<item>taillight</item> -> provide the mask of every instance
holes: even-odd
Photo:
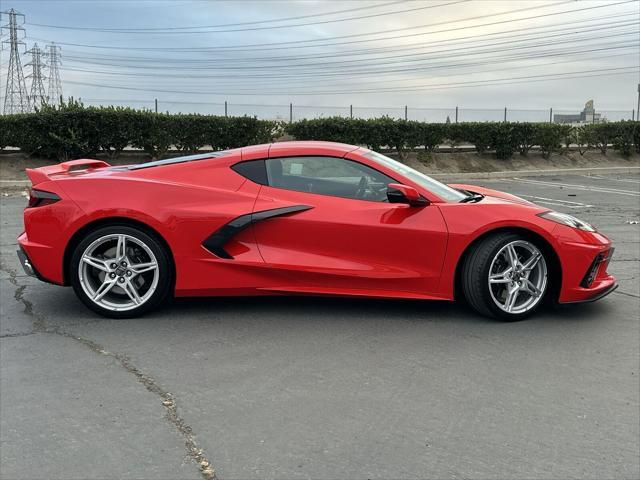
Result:
[[[30,193],[27,208],[39,207],[52,204],[62,199],[57,195],[53,193],[41,190],[34,189],[30,189]]]

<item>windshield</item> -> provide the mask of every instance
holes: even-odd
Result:
[[[406,165],[390,158],[377,152],[370,151],[363,155],[408,178],[436,195],[446,201],[451,202],[458,202],[465,198],[466,195]]]

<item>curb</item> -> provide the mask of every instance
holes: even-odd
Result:
[[[541,176],[547,176],[567,174],[592,175],[607,174],[635,174],[640,173],[640,166],[636,167],[603,167],[581,168],[559,169],[531,170],[519,170],[484,172],[471,172],[430,174],[431,177],[446,182],[457,182],[461,180],[474,179],[496,179],[520,177]],[[29,186],[31,182],[28,180],[8,180],[0,179],[0,189],[8,188],[12,189]]]

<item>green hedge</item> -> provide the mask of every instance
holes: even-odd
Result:
[[[188,114],[169,115],[118,107],[87,107],[72,99],[59,107],[44,106],[38,113],[0,116],[0,149],[10,146],[20,148],[24,154],[60,160],[92,156],[99,152],[114,160],[127,146],[140,148],[154,158],[163,158],[173,147],[185,153],[193,153],[204,147],[219,150],[269,142],[285,132],[299,140],[326,140],[366,146],[378,150],[384,147],[395,149],[400,157],[404,158],[407,151],[422,148],[433,152],[441,143],[454,146],[464,143],[472,144],[480,156],[488,151],[494,152],[498,158],[509,159],[516,151],[525,156],[533,146],[537,146],[545,157],[564,150],[571,144],[577,145],[581,154],[590,149],[598,149],[605,155],[610,145],[626,157],[634,151],[640,152],[640,122],[626,121],[579,126],[545,123],[474,122],[470,123],[430,123],[401,120],[386,117],[365,120],[337,117],[303,120],[287,125],[278,122],[259,120],[253,117],[228,117]]]
[[[533,146],[538,146],[546,158],[555,152],[563,152],[570,144],[577,144],[582,155],[587,149],[598,149],[606,155],[608,145],[612,144],[617,151],[626,156],[631,155],[633,148],[640,153],[640,122],[626,121],[586,125],[577,127],[565,124],[493,122],[447,123],[429,123],[391,119],[387,117],[375,119],[351,119],[340,117],[333,117],[299,121],[285,126],[286,132],[299,140],[325,140],[364,145],[374,149],[383,147],[394,148],[402,159],[406,151],[421,147],[432,152],[438,145],[445,144],[456,146],[462,143],[473,144],[479,155],[492,150],[498,158],[510,158],[515,151],[525,156]]]
[[[118,107],[86,107],[79,102],[72,100],[58,107],[45,106],[36,113],[0,116],[0,149],[10,146],[19,148],[24,154],[63,161],[73,158],[89,157],[101,152],[114,160],[126,147],[131,146],[142,149],[153,158],[157,159],[167,155],[170,148],[174,147],[185,153],[193,153],[206,146],[219,150],[269,142],[282,133],[279,122],[259,120],[253,117],[229,117],[198,115],[169,115]]]

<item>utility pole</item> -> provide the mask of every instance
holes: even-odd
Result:
[[[636,111],[638,116],[638,120],[640,120],[640,82],[638,85],[638,96],[637,109]]]
[[[45,47],[46,51],[45,55],[48,59],[49,72],[48,93],[48,100],[50,105],[57,106],[60,104],[63,93],[59,67],[61,64],[60,46],[50,43]]]
[[[31,79],[31,91],[29,97],[31,108],[35,111],[36,108],[40,107],[44,104],[48,103],[48,98],[45,91],[44,82],[45,78],[42,71],[44,67],[42,60],[43,52],[36,43],[27,53],[31,54],[32,61],[24,66],[31,67],[31,74],[26,77]]]
[[[24,24],[24,16],[13,9],[10,10],[0,13],[0,16],[5,15],[9,16],[9,24],[0,27],[0,34],[5,30],[9,30],[9,39],[2,42],[3,45],[8,43],[10,51],[4,102],[3,114],[27,113],[30,109],[28,95],[20,58],[19,45],[26,45],[18,39],[18,32],[24,32],[24,28],[17,25],[17,17],[22,17]]]

